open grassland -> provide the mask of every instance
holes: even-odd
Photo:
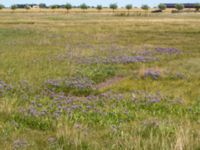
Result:
[[[44,149],[115,149],[172,150],[196,150],[200,149],[200,19],[199,14],[167,14],[153,15],[146,17],[119,17],[111,15],[97,14],[71,14],[43,13],[0,13],[0,134],[0,149],[25,149],[29,150]]]

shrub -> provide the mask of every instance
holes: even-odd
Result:
[[[198,11],[200,10],[200,3],[195,4],[194,6],[197,12]]]
[[[184,5],[182,4],[177,4],[176,3],[175,8],[179,11],[184,9]]]
[[[167,6],[164,4],[159,4],[158,8],[161,10],[165,10]]]
[[[115,9],[119,8],[117,7],[119,6],[115,3],[111,4],[110,5],[110,9],[114,10],[112,11],[114,12]]]

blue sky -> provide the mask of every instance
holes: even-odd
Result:
[[[64,4],[68,2],[74,5],[80,5],[81,3],[85,3],[92,6],[92,5],[95,6],[98,4],[105,5],[103,6],[107,6],[111,3],[116,3],[120,6],[123,6],[127,4],[133,4],[135,6],[141,6],[143,4],[147,4],[151,6],[157,6],[157,4],[162,3],[193,3],[200,2],[200,0],[55,0],[57,1],[53,0],[0,0],[0,3],[5,5],[8,6],[12,5],[13,4],[30,3],[45,3],[49,5],[54,4]]]

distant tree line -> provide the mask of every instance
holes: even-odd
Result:
[[[73,8],[81,8],[83,11],[88,9],[89,8],[95,8],[99,11],[100,11],[104,8],[108,8],[108,7],[103,7],[102,5],[92,6],[88,6],[88,5],[84,3],[78,6],[73,6],[69,3],[61,5],[52,5],[48,6],[44,3],[40,3],[42,4],[16,4],[11,6],[10,8],[14,10],[17,9],[29,9],[34,7],[43,8],[59,9],[60,8],[66,9],[68,11]],[[184,9],[185,8],[184,4],[172,4],[174,8],[175,8],[179,11]],[[165,4],[159,4],[158,7],[160,12],[161,12],[167,8],[168,6]],[[118,5],[115,3],[111,3],[109,7],[111,10],[112,8],[113,12],[117,9],[118,9]],[[196,4],[191,4],[194,6],[191,6],[197,10],[195,11],[199,11],[200,9],[200,3],[194,3]],[[133,8],[132,4],[127,4],[125,7],[129,14],[129,11]],[[147,5],[142,5],[141,8],[142,9],[146,11],[147,11],[151,8]],[[0,9],[6,8],[5,7],[5,6],[1,4],[0,5]]]

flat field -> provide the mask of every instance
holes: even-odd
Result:
[[[89,14],[85,13],[79,14],[49,13],[42,12],[34,13],[10,13],[0,12],[0,140],[0,149],[25,149],[30,150],[47,149],[51,150],[86,149],[92,150],[97,149],[108,149],[163,150],[195,150],[200,149],[200,17],[199,13],[179,14],[160,14],[145,16],[127,16],[121,17],[110,14]]]

